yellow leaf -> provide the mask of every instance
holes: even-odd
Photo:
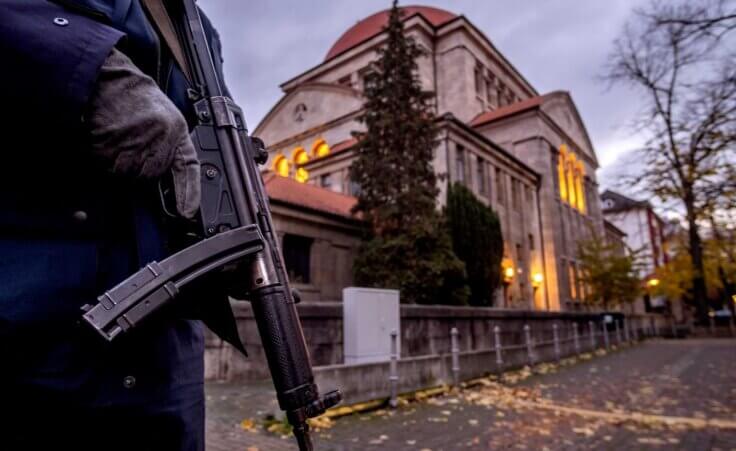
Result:
[[[253,419],[244,419],[241,423],[241,427],[245,430],[250,432],[254,432],[256,429],[256,425]]]

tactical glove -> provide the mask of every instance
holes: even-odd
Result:
[[[161,90],[153,79],[142,73],[126,55],[114,48],[103,65],[90,101],[86,120],[89,126],[93,153],[105,163],[114,174],[150,179],[158,178],[170,169],[173,179],[177,210],[183,217],[192,218],[198,210],[200,201],[200,167],[185,119],[179,110]]]

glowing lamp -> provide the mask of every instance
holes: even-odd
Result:
[[[659,285],[660,281],[659,279],[654,278],[649,280],[648,279],[647,284],[648,286],[653,288]]]
[[[542,283],[544,279],[542,273],[537,272],[533,274],[532,279],[532,284],[534,288],[538,288]]]
[[[510,267],[505,267],[503,270],[503,278],[505,283],[510,283],[513,278],[515,274],[514,268],[509,266]]]

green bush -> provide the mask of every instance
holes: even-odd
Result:
[[[495,212],[478,200],[472,192],[462,185],[456,184],[448,188],[447,197],[447,204],[445,212],[454,252],[465,264],[470,292],[469,304],[477,306],[486,306],[491,305],[494,291],[499,287],[501,280],[501,262],[503,255],[503,239],[499,220]]]

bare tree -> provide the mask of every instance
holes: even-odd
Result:
[[[703,320],[707,314],[707,296],[703,261],[702,224],[722,201],[724,193],[734,188],[734,166],[736,158],[736,58],[731,31],[736,30],[736,2],[732,0],[708,0],[695,3],[689,2],[653,2],[646,10],[637,10],[615,43],[604,76],[610,83],[628,85],[640,93],[644,108],[635,125],[637,131],[644,132],[648,138],[644,147],[637,150],[642,167],[635,175],[636,184],[664,202],[676,201],[684,215],[688,228],[688,251],[694,268],[692,290],[699,317]]]

